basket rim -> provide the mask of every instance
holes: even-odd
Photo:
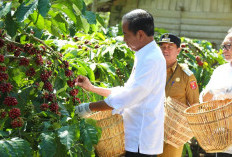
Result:
[[[223,100],[217,100],[209,101],[198,104],[191,106],[186,109],[185,109],[183,113],[187,115],[198,115],[208,113],[214,111],[219,110],[223,108],[227,107],[232,103],[232,99],[225,99]],[[210,102],[223,101],[227,101],[225,100],[230,100],[230,101],[226,103],[227,104],[221,106],[217,108],[202,112],[196,113],[190,113],[186,111],[194,107],[203,106],[201,105],[206,104]]]
[[[168,103],[167,103],[164,105],[170,107],[165,109],[167,109],[170,110],[168,109],[170,108],[175,111],[178,113],[183,113],[184,111],[187,107],[183,110],[180,109],[176,107],[174,107]]]
[[[202,148],[203,149],[208,153],[211,153],[222,152],[226,151],[228,148],[232,146],[232,144],[227,145],[227,146],[222,149],[214,148],[216,149],[210,149],[205,147],[205,145],[204,145],[200,142],[198,141],[200,140],[197,140],[199,144]]]

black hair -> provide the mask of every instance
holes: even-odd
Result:
[[[148,36],[154,36],[154,20],[152,15],[146,11],[141,9],[135,9],[126,14],[122,17],[123,22],[128,22],[128,29],[134,33],[135,35],[139,30],[143,30],[146,34]]]

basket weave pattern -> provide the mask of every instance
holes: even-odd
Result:
[[[97,153],[99,157],[117,157],[121,156],[125,154],[125,145],[123,120],[121,115],[112,115],[111,111],[101,111],[103,112],[98,112],[93,114],[90,116],[88,117],[97,120],[97,125],[102,128],[102,134],[100,139],[98,143],[95,147]]]
[[[182,146],[193,137],[193,133],[192,132],[185,116],[184,115],[184,111],[187,107],[186,105],[179,102],[169,97],[169,98],[166,99],[165,106],[165,114],[164,133],[164,138],[165,142],[177,148],[181,146]]]
[[[210,153],[217,152],[221,152],[226,150],[232,143],[232,101],[231,99],[227,99],[225,100],[216,100],[192,106],[185,110],[186,117],[193,132],[200,145],[205,151]]]

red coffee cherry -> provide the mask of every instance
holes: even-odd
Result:
[[[52,103],[49,107],[51,112],[57,113],[59,108],[58,104],[56,103]]]
[[[4,55],[0,55],[0,62],[4,62]]]
[[[17,117],[17,118],[11,121],[11,124],[12,128],[22,127],[24,123],[23,119],[21,117]]]
[[[12,108],[9,112],[9,117],[12,119],[14,119],[20,116],[21,114],[20,109],[18,108]]]
[[[0,48],[2,48],[5,44],[5,43],[1,38],[0,40]]]
[[[65,72],[65,75],[68,77],[72,76],[72,72],[73,73],[71,70],[67,69]]]
[[[49,105],[45,103],[41,105],[40,108],[42,111],[46,111],[49,107]]]
[[[78,89],[74,89],[70,91],[70,95],[72,96],[76,96],[78,93]]]
[[[4,100],[3,103],[4,104],[8,106],[14,106],[18,104],[18,102],[16,98],[7,96]]]

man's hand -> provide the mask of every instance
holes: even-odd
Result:
[[[75,85],[79,86],[88,91],[92,91],[93,87],[94,87],[91,83],[87,77],[83,76],[81,76],[81,75],[77,77],[75,83]]]
[[[221,92],[219,92],[216,94],[215,95],[216,99],[221,100],[228,99],[232,99],[232,88],[224,88],[226,89],[221,89]]]
[[[203,102],[207,101],[216,100],[232,99],[232,88],[222,88],[220,89],[209,90],[204,96],[203,94]]]
[[[92,112],[89,108],[89,103],[83,103],[75,107],[75,114],[79,115],[81,117],[85,117],[92,113]]]
[[[227,88],[226,90],[226,94],[232,94],[232,86],[231,88]]]

